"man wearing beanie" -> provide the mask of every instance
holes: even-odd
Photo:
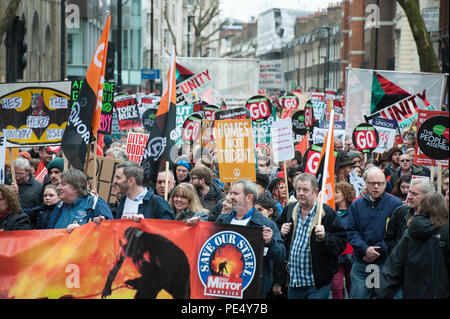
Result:
[[[61,157],[55,157],[48,165],[47,169],[49,178],[49,183],[56,185],[58,185],[60,181],[61,175],[64,170],[64,159]]]

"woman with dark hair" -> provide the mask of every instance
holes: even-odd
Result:
[[[31,224],[30,219],[27,215],[22,212],[18,195],[16,191],[10,186],[4,184],[0,184],[0,231],[25,230],[31,229]]]
[[[284,179],[279,177],[278,177],[273,180],[270,183],[268,187],[269,192],[272,194],[273,198],[274,199],[280,203],[283,208],[288,204],[288,197],[286,184]]]
[[[277,220],[279,216],[275,201],[267,198],[268,199],[257,199],[254,206],[260,212],[267,218],[272,220],[275,221]]]
[[[350,274],[352,266],[352,259],[353,249],[347,241],[347,246],[343,253],[339,257],[339,267],[338,272],[334,275],[331,286],[332,295],[333,299],[344,299],[344,277],[345,279],[345,285],[348,295],[350,294],[351,283],[350,278]],[[338,182],[335,187],[335,200],[336,212],[343,226],[346,228],[349,211],[349,207],[357,195],[353,185],[345,182]]]
[[[394,188],[393,186],[392,194],[403,201],[405,201],[407,197],[412,177],[412,175],[410,174],[407,174],[400,176],[395,183]]]
[[[448,249],[448,206],[443,196],[439,192],[433,191],[424,195],[418,206],[417,214],[410,220],[408,228],[389,256],[380,273],[380,288],[376,290],[376,298],[392,298],[402,284],[403,290],[403,298],[410,299],[441,299],[449,297]]]

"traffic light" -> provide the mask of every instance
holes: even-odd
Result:
[[[115,66],[114,51],[114,44],[113,42],[109,42],[108,45],[107,56],[106,60],[105,73],[105,81],[112,80],[114,80],[114,70]]]
[[[16,27],[17,47],[17,79],[23,79],[23,71],[25,68],[27,64],[27,62],[25,54],[27,50],[27,45],[25,39],[26,28],[25,25],[25,21],[21,20],[18,20],[18,23]]]

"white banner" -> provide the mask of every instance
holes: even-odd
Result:
[[[406,100],[408,104],[398,102],[393,104],[390,108],[392,112],[388,111],[389,107],[387,107],[384,113],[386,117],[397,120],[401,124],[406,127],[413,119],[414,114],[417,114],[417,109],[427,109],[435,105],[439,110],[442,103],[443,93],[446,82],[446,74],[401,72],[377,70],[375,71],[386,79],[411,94]],[[347,89],[345,118],[346,124],[346,133],[351,134],[356,126],[361,123],[366,122],[365,117],[371,115],[370,111],[372,94],[372,86],[374,70],[349,68],[347,70]]]
[[[272,149],[273,153],[274,161],[277,162],[288,160],[294,158],[295,154],[294,151],[292,131],[292,118],[287,118],[285,119],[281,119],[276,121],[272,124],[271,133]]]
[[[259,79],[259,61],[251,59],[230,59],[208,58],[197,58],[177,57],[177,105],[192,104],[198,97],[209,104],[221,107],[223,102],[230,108],[244,107],[248,99],[258,93]],[[161,57],[161,73],[166,75],[169,62],[169,57]]]

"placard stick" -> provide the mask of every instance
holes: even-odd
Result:
[[[286,204],[290,203],[289,202],[289,196],[288,179],[287,172],[286,161],[283,161],[284,171],[285,180],[287,196],[287,202]]]
[[[168,177],[169,163],[170,162],[166,161],[165,174],[165,187],[164,198],[167,202],[168,198]]]
[[[94,159],[93,157],[94,162],[93,177],[93,181],[91,186],[91,190],[93,190],[96,194],[97,192],[97,146],[98,148],[97,138],[94,143]],[[87,171],[86,172],[87,174]]]
[[[261,139],[260,126],[260,122],[258,122],[257,125],[258,142],[258,145],[261,145]]]
[[[13,150],[14,149],[10,148],[9,155],[11,171],[12,181],[12,183],[16,183],[15,171],[14,166],[13,154]]]
[[[438,172],[437,181],[438,187],[437,191],[440,193],[441,193],[442,187],[442,167],[441,160],[437,160],[438,168],[437,166]]]

